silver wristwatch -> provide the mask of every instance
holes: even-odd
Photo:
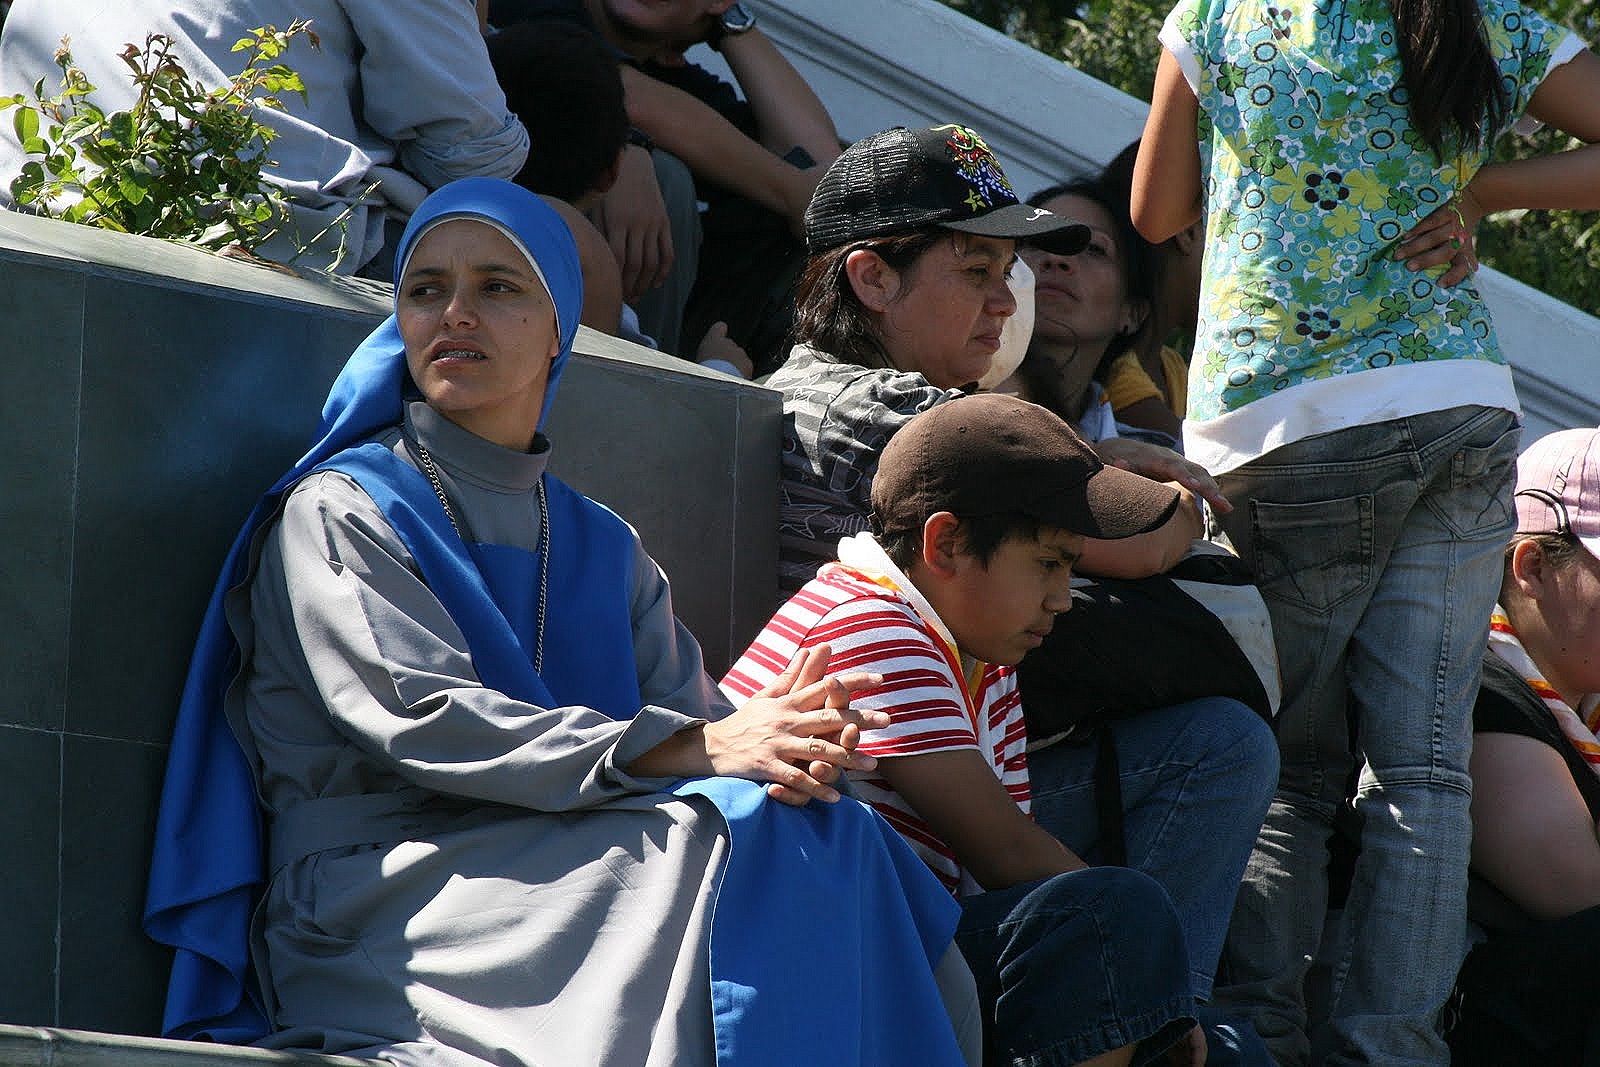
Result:
[[[736,36],[744,33],[755,27],[757,20],[756,14],[742,3],[736,2],[722,13],[719,21],[715,25],[712,36],[707,42],[713,49],[720,49],[723,39],[729,36]]]

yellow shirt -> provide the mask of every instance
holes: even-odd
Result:
[[[1188,385],[1188,364],[1183,355],[1171,348],[1163,346],[1160,355],[1165,382],[1157,383],[1147,374],[1134,351],[1127,352],[1114,359],[1104,381],[1107,396],[1115,411],[1119,413],[1128,406],[1152,397],[1163,399],[1178,418],[1183,419],[1187,405]]]

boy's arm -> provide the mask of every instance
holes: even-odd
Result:
[[[863,672],[879,675],[881,685],[852,694],[848,705],[854,710],[887,712],[891,723],[864,731],[857,752],[877,757],[875,774],[909,806],[980,885],[992,890],[1086,866],[1079,859],[1022,812],[972,738],[959,682],[908,604],[866,596],[837,606],[819,618],[802,619],[803,611],[777,617],[723,681],[724,692],[736,701],[755,693],[774,665],[792,661],[797,631],[802,648],[825,639],[831,650],[829,669],[840,673]]]
[[[668,215],[650,153],[641,146],[627,145],[619,156],[616,180],[591,211],[594,224],[602,233],[619,268],[619,288],[622,301],[635,301],[667,279],[675,258]]]
[[[978,749],[969,748],[918,755],[880,758],[878,772],[927,824],[932,833],[947,843],[958,861],[988,891],[1086,867],[1086,863],[1021,811]]]

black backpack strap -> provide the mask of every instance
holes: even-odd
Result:
[[[1119,765],[1113,732],[1108,723],[1101,722],[1097,731],[1097,749],[1094,774],[1094,790],[1100,834],[1100,850],[1103,865],[1127,867],[1127,857]]]

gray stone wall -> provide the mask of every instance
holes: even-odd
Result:
[[[151,1035],[159,1026],[167,957],[140,933],[138,918],[165,749],[193,636],[225,548],[258,492],[304,450],[326,390],[348,353],[388,310],[387,287],[324,278],[302,279],[160,243],[0,212],[0,424],[10,428],[0,456],[0,914],[0,1022]],[[764,623],[774,601],[776,484],[780,409],[778,395],[585,332],[551,424],[557,473],[631,520],[672,579],[679,613],[702,640],[712,672],[719,672]]]

